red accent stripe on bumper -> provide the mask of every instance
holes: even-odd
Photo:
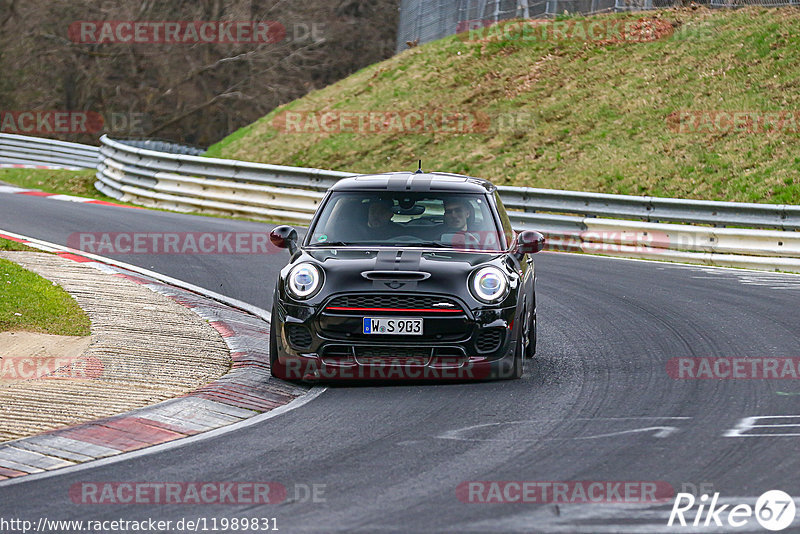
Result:
[[[371,311],[394,312],[426,312],[449,313],[456,313],[463,311],[459,309],[422,309],[400,308],[372,308],[350,307],[327,307],[326,310],[347,311]]]

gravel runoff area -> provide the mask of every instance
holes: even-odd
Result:
[[[82,263],[50,254],[30,252],[1,252],[0,257],[10,260],[58,284],[73,296],[92,321],[89,346],[79,355],[58,363],[57,370],[47,368],[46,376],[30,378],[0,378],[0,442],[31,436],[50,430],[125,412],[188,393],[219,378],[232,367],[230,351],[219,332],[193,311],[146,287]],[[20,354],[9,358],[24,358],[30,354]],[[5,362],[12,369],[14,362]]]

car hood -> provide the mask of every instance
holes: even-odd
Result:
[[[363,291],[416,291],[452,295],[471,301],[476,305],[481,305],[471,297],[468,288],[469,275],[479,265],[493,264],[504,269],[512,278],[516,275],[504,264],[505,253],[416,250],[412,248],[397,249],[388,248],[368,250],[345,250],[341,249],[303,250],[300,255],[291,265],[304,261],[310,261],[321,266],[324,271],[325,280],[323,290],[307,303],[314,305],[337,293]]]

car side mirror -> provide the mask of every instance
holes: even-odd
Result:
[[[298,235],[296,230],[291,226],[287,225],[283,225],[274,228],[270,233],[270,240],[272,244],[279,248],[287,248],[292,255],[296,252]]]
[[[515,252],[520,255],[525,254],[533,254],[543,250],[545,243],[545,237],[540,232],[527,230],[520,233],[517,237],[517,247]]]

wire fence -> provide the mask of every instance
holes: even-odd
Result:
[[[492,24],[499,21],[519,18],[524,19],[550,18],[560,14],[588,14],[606,12],[636,11],[684,6],[692,4],[704,5],[714,8],[732,8],[748,6],[776,7],[791,6],[800,6],[800,0],[401,0],[396,52],[400,52],[411,46],[428,42],[471,29]]]

